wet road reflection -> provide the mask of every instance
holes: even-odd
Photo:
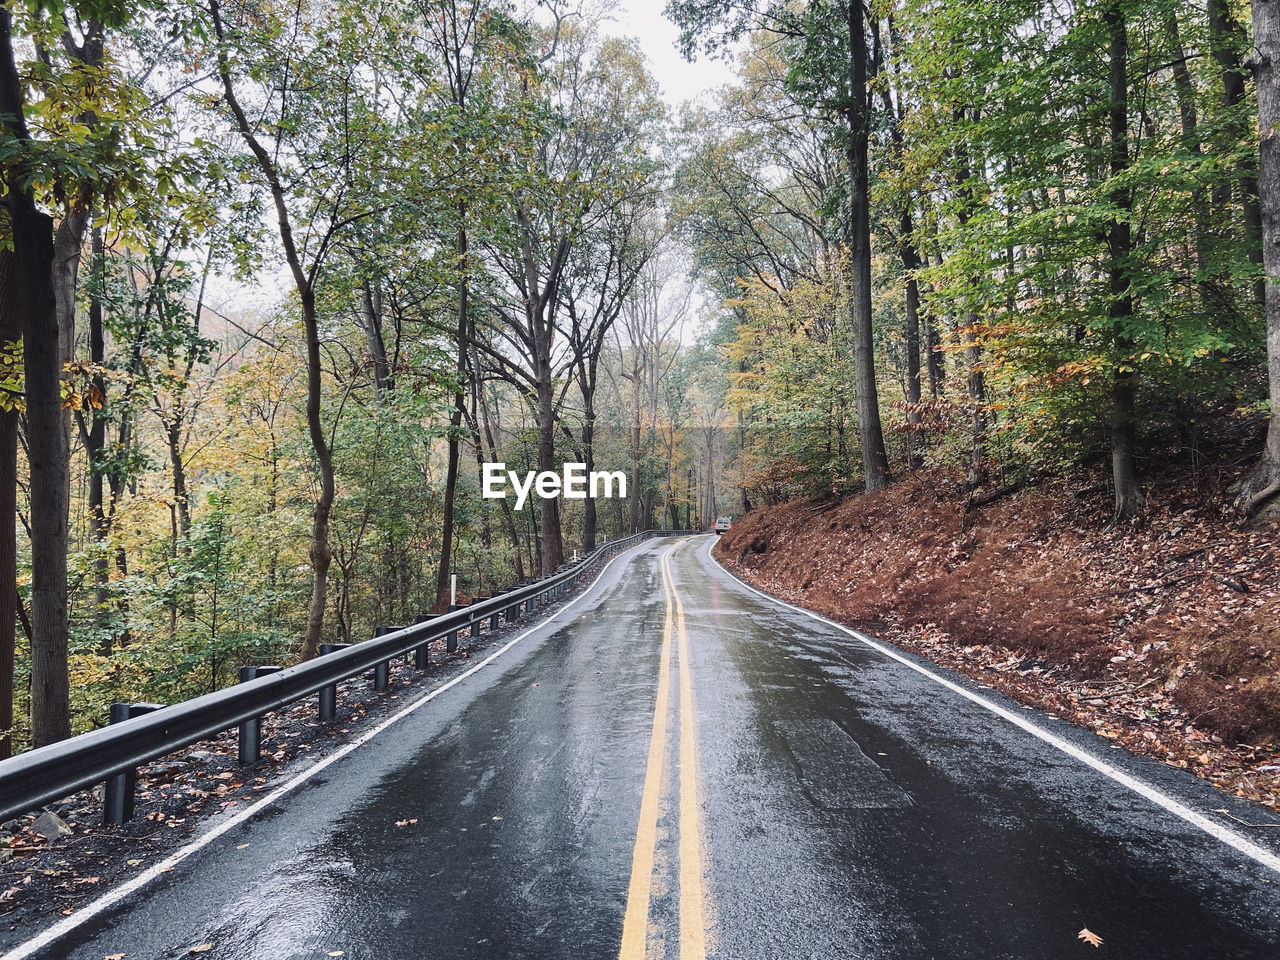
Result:
[[[1077,932],[1086,926],[1104,936],[1109,955],[1132,957],[1280,957],[1280,909],[1275,875],[1123,788],[915,673],[815,621],[776,607],[762,624],[763,600],[705,574],[703,551],[683,551],[680,575],[692,624],[707,624],[694,635],[700,712],[719,721],[703,731],[702,750],[708,767],[712,894],[721,905],[719,949],[723,956],[763,955],[762,940],[778,955],[872,957],[1079,957]],[[724,874],[737,874],[728,893],[713,888]],[[779,912],[780,901],[804,906]]]
[[[58,943],[44,956],[170,958],[209,942],[208,958],[282,960],[340,955],[351,958],[618,958],[647,783],[656,791],[641,954],[653,958],[689,957],[690,914],[698,913],[709,958],[1053,958],[1088,955],[1075,934],[1086,925],[1106,940],[1098,956],[1146,958],[1269,958],[1280,956],[1280,877],[1010,724],[830,628],[750,594],[709,561],[706,536],[676,543],[670,568],[687,632],[682,645],[659,560],[672,541],[650,544],[612,568],[582,603],[501,660],[387,731],[266,814],[231,832],[117,910]],[[1162,773],[1165,789],[1190,789],[1200,807],[1215,800],[1188,779]],[[670,642],[670,696],[656,711],[664,642]],[[696,786],[681,782],[682,757],[696,773]],[[655,775],[651,736],[664,737]],[[695,879],[703,898],[688,905]]]

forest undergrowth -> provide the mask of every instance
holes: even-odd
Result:
[[[732,570],[770,593],[862,629],[1150,757],[1193,772],[1236,795],[1280,810],[1280,520],[1243,524],[1231,510],[1229,489],[1246,463],[1231,443],[1179,471],[1173,458],[1162,482],[1147,493],[1147,508],[1136,522],[1112,526],[1098,492],[1108,480],[1102,465],[1030,484],[982,507],[972,508],[959,471],[941,467],[923,470],[879,492],[842,500],[802,501],[748,512],[717,544],[716,556]]]

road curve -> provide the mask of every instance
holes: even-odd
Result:
[[[227,831],[130,896],[33,953],[19,946],[5,957],[154,960],[187,956],[194,946],[209,960],[293,960],[297,958],[680,958],[963,958],[1043,960],[1094,955],[1077,934],[1086,927],[1103,939],[1096,956],[1154,960],[1280,957],[1280,873],[1135,790],[1134,783],[1216,822],[1280,820],[1237,804],[1187,774],[1113,750],[1107,742],[982,690],[981,699],[1035,723],[1063,743],[1049,742],[901,661],[747,589],[711,561],[709,536],[651,542],[617,559],[576,605],[249,820]],[[1119,767],[1121,781],[1096,768]]]

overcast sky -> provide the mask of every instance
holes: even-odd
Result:
[[[605,34],[632,36],[638,40],[649,62],[649,69],[661,86],[665,99],[673,108],[686,100],[698,98],[702,93],[730,82],[735,74],[724,60],[709,58],[704,54],[693,64],[686,62],[676,48],[678,30],[661,14],[666,0],[617,0],[615,22],[604,27]]]

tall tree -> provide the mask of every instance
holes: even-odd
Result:
[[[1248,127],[1247,118],[1243,113],[1246,97],[1246,71],[1242,62],[1243,50],[1247,43],[1247,33],[1233,13],[1231,0],[1207,0],[1206,7],[1210,51],[1220,71],[1221,93],[1220,105],[1225,116],[1225,128],[1236,142],[1243,138]],[[1259,197],[1259,183],[1251,158],[1240,164],[1232,179],[1223,180],[1215,191],[1215,202],[1225,208],[1230,206],[1234,192],[1238,194],[1243,224],[1242,236],[1248,260],[1263,269],[1263,228]],[[1255,285],[1255,295],[1261,304],[1265,296],[1265,280],[1260,278]]]
[[[531,143],[522,146],[519,167],[511,187],[507,231],[493,231],[485,244],[488,262],[500,282],[491,285],[484,314],[477,319],[476,345],[485,364],[515,387],[533,412],[538,431],[537,470],[556,472],[556,439],[566,395],[572,384],[573,355],[563,331],[564,286],[575,250],[608,225],[614,213],[629,204],[653,167],[642,140],[655,99],[635,51],[623,40],[600,41],[594,25],[559,13],[555,23],[541,32],[542,69],[522,80],[522,90],[538,132]],[[544,498],[538,504],[541,572],[556,570],[564,557],[558,499]]]
[[[891,480],[875,375],[869,159],[872,134],[872,108],[869,87],[869,34],[863,0],[815,0],[805,5],[740,3],[733,0],[710,2],[670,0],[667,12],[680,24],[686,53],[700,45],[715,46],[736,38],[752,24],[777,33],[792,44],[793,64],[787,79],[798,99],[828,116],[842,149],[845,162],[842,202],[842,239],[845,245],[854,374],[865,489],[869,492],[885,487]]]
[[[1264,239],[1266,286],[1265,295],[1266,335],[1270,413],[1265,444],[1259,462],[1242,485],[1237,497],[1237,505],[1248,514],[1257,512],[1280,496],[1280,0],[1253,0],[1254,53],[1251,59],[1257,87],[1261,144],[1261,171],[1259,189]]]
[[[10,273],[13,295],[10,316],[16,315],[22,330],[31,497],[32,587],[31,681],[32,685],[32,740],[38,747],[70,736],[69,683],[67,665],[67,555],[69,459],[61,404],[62,356],[54,282],[54,220],[37,206],[33,187],[40,173],[34,162],[36,151],[25,121],[26,106],[15,60],[11,13],[6,6],[0,10],[0,117],[6,138],[21,147],[17,160],[5,169],[7,225],[14,258]],[[0,574],[9,568],[7,533],[0,543]],[[0,517],[0,524],[13,530],[13,513]],[[7,452],[0,455],[0,464],[17,463]]]
[[[392,148],[383,138],[376,110],[369,108],[352,66],[356,45],[369,43],[368,30],[379,28],[376,20],[358,22],[344,13],[333,19],[304,5],[285,13],[266,31],[256,13],[242,23],[227,23],[219,0],[209,0],[207,9],[217,45],[216,61],[223,99],[236,132],[246,146],[271,199],[279,238],[300,309],[305,351],[307,432],[318,475],[318,491],[313,505],[309,554],[312,576],[311,598],[300,653],[304,660],[316,655],[323,628],[329,570],[333,557],[328,535],[336,488],[332,446],[323,415],[323,369],[317,291],[337,242],[344,232],[372,214],[380,202],[368,192],[369,182],[389,186],[375,171],[393,161]],[[253,119],[242,103],[238,83],[252,82],[274,117],[255,107]]]
[[[588,475],[595,470],[597,411],[596,396],[600,381],[600,363],[614,325],[631,295],[641,272],[654,255],[661,238],[655,229],[647,229],[640,219],[647,205],[638,201],[634,206],[618,208],[606,232],[592,243],[581,245],[575,267],[564,287],[565,311],[567,315],[566,332],[582,406],[579,438],[582,458]],[[595,498],[589,496],[584,503],[582,549],[585,554],[595,548],[597,539],[597,510]]]
[[[848,233],[852,328],[859,433],[862,450],[865,488],[869,493],[882,488],[889,483],[889,467],[882,429],[875,372],[872,301],[869,157],[871,122],[867,78],[867,32],[862,0],[848,0],[846,13],[849,59],[848,96],[841,110],[848,126],[846,150],[849,184],[849,216]]]
[[[17,606],[17,451],[20,396],[7,388],[0,396],[0,760],[12,754],[14,742],[14,694]],[[0,355],[3,359],[5,380],[13,380],[21,360],[22,316],[19,307],[20,293],[18,287],[21,278],[14,250],[0,248]]]
[[[1109,0],[1103,12],[1109,36],[1109,164],[1112,183],[1111,200],[1115,213],[1107,229],[1109,293],[1108,314],[1118,361],[1114,371],[1111,434],[1112,467],[1116,520],[1129,519],[1141,509],[1143,498],[1137,483],[1136,452],[1136,374],[1132,356],[1133,338],[1128,328],[1134,312],[1129,261],[1133,252],[1132,229],[1132,192],[1123,179],[1130,165],[1128,89],[1129,60],[1128,25],[1123,0]]]
[[[449,603],[457,485],[459,476],[463,418],[466,412],[469,343],[473,332],[471,309],[471,261],[468,198],[461,194],[456,201],[453,240],[456,259],[455,354],[453,406],[447,443],[447,457],[440,559],[436,581],[436,607],[442,609]],[[470,153],[472,134],[469,123],[470,94],[483,44],[488,42],[487,27],[490,14],[486,4],[475,2],[458,3],[424,3],[423,15],[438,56],[443,64],[449,101],[454,113],[454,151],[459,158]]]

